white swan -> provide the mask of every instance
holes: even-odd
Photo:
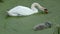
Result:
[[[17,6],[9,10],[8,13],[9,16],[25,16],[30,15],[36,13],[38,13],[38,8],[37,10],[36,6],[41,10],[46,12],[47,13],[48,12],[46,8],[43,7],[37,3],[33,3],[31,6],[31,8],[30,8],[23,6]]]

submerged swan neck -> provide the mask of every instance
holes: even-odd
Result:
[[[47,12],[47,9],[43,7],[38,3],[34,3],[31,5],[31,9],[34,9],[35,10],[37,6],[38,8],[39,9],[43,11]],[[46,10],[45,11],[45,9],[46,9]]]

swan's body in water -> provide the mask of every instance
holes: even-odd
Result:
[[[38,9],[34,7],[36,7],[36,6],[41,10],[46,12],[47,13],[48,12],[46,8],[43,7],[37,3],[33,3],[31,6],[31,8],[30,8],[23,6],[17,6],[9,10],[8,13],[9,16],[26,16],[36,13],[38,13]]]

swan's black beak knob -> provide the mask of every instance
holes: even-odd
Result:
[[[48,14],[48,10],[46,9],[44,9],[44,11],[47,15]]]

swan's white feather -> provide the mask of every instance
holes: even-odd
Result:
[[[47,9],[43,7],[38,3],[33,3],[31,6],[31,8],[23,6],[17,6],[9,10],[8,13],[9,16],[25,16],[30,15],[36,13],[38,13],[38,8],[37,10],[36,5],[40,10],[45,11],[44,9]]]
[[[11,16],[24,16],[33,14],[39,12],[37,11],[39,10],[35,11],[27,7],[23,6],[17,6],[8,11],[8,14]]]

